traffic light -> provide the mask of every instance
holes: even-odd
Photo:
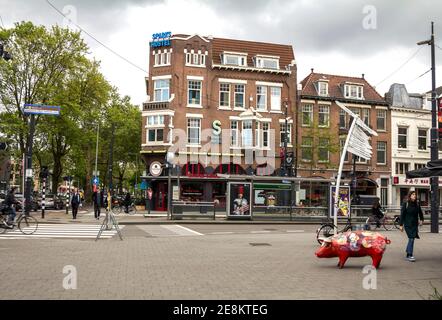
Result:
[[[49,174],[48,167],[46,166],[42,166],[40,172],[40,178],[44,178],[43,179],[47,178]]]

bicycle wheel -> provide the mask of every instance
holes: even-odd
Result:
[[[319,240],[322,238],[328,238],[334,235],[334,226],[331,224],[325,224],[318,229],[317,234],[317,240],[319,244],[321,244],[323,243]]]
[[[393,221],[394,227],[398,230],[400,230],[400,218],[399,216],[395,216]]]
[[[114,206],[112,209],[113,214],[118,215],[122,212],[122,207],[120,206]]]
[[[18,227],[19,229],[23,234],[30,235],[36,232],[36,231],[38,227],[38,223],[37,219],[31,216],[21,216],[23,217],[19,218]]]
[[[395,227],[394,223],[394,219],[393,219],[389,217],[385,216],[383,220],[383,226],[386,231],[391,231]]]
[[[1,215],[0,216],[0,234],[2,234],[6,232],[7,228],[5,224],[3,223],[5,223],[7,218],[5,217],[7,216]]]
[[[370,226],[369,227],[369,230],[376,230],[380,224],[380,222],[373,216],[369,216],[366,221],[366,225]]]

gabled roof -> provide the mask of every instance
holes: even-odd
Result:
[[[306,78],[301,81],[302,89],[301,96],[320,97],[315,87],[315,83],[320,80],[326,80],[328,83],[329,98],[336,100],[343,100],[366,101],[377,102],[385,104],[386,102],[384,98],[367,82],[365,78],[361,77],[356,77],[337,75],[318,73],[311,72]],[[363,92],[364,100],[352,99],[346,98],[344,95],[344,84],[347,83],[360,84],[364,87]]]
[[[239,40],[219,38],[214,38],[212,48],[212,57],[214,64],[221,64],[221,54],[225,51],[247,53],[247,66],[253,66],[254,64],[253,58],[258,55],[271,56],[278,56],[280,69],[284,69],[294,61],[294,53],[292,45],[286,45],[269,43],[250,41]]]
[[[174,34],[171,39],[179,39],[188,40],[194,37],[199,37],[203,40],[212,44],[212,59],[214,64],[221,64],[221,54],[225,51],[243,53],[247,54],[247,66],[254,66],[253,58],[258,55],[265,56],[279,56],[279,61],[280,69],[284,69],[295,60],[293,48],[291,45],[287,45],[270,43],[220,38],[216,38],[209,36],[178,34]]]

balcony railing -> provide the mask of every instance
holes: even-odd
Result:
[[[170,102],[166,101],[164,102],[151,102],[143,103],[143,111],[164,110],[166,110],[170,108]]]

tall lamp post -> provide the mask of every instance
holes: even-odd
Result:
[[[437,117],[436,84],[436,76],[435,53],[434,26],[434,22],[431,22],[431,37],[429,40],[423,41],[418,42],[417,45],[424,45],[426,44],[431,46],[431,59],[432,81],[432,91],[431,95],[432,107],[432,117],[431,140],[431,161],[434,161],[438,159],[438,130],[437,126],[438,124]],[[431,233],[439,233],[439,177],[431,177]]]

